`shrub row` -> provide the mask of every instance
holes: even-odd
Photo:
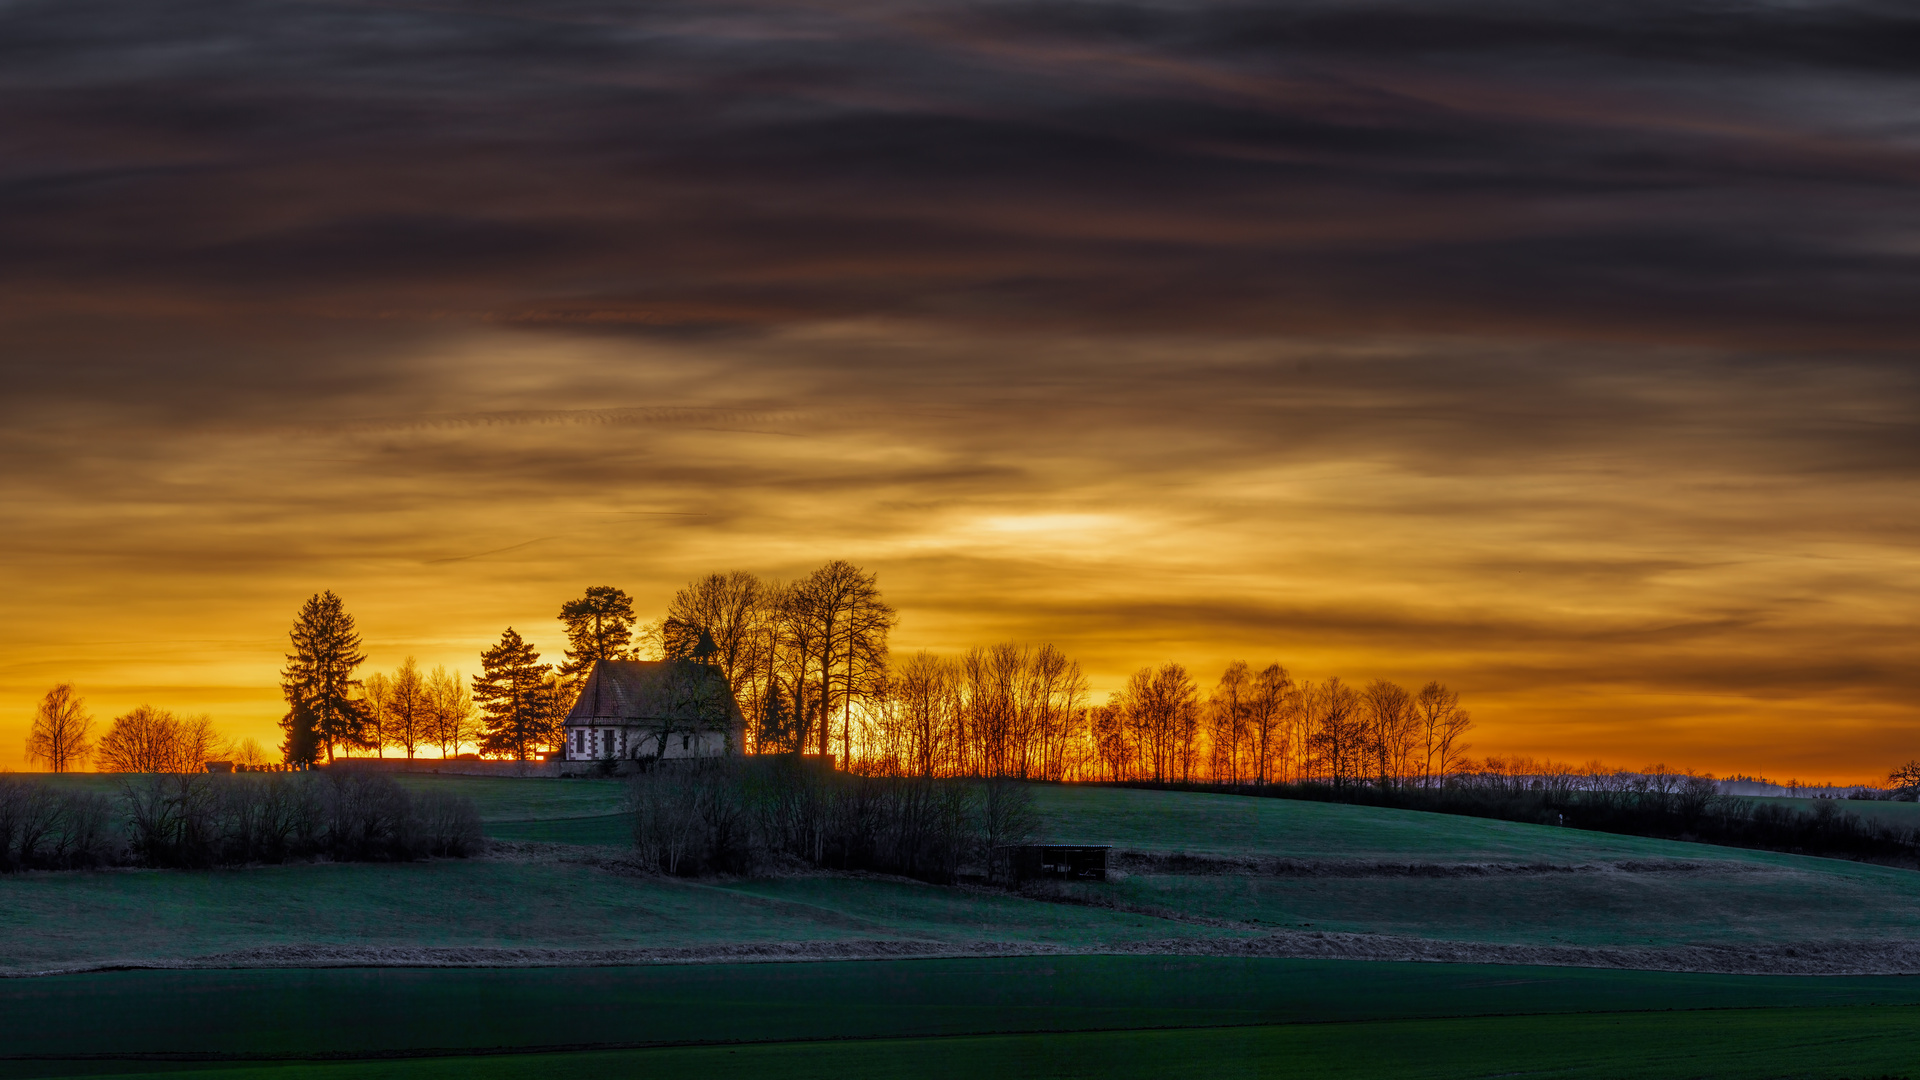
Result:
[[[1014,782],[862,776],[836,772],[782,756],[730,761],[664,762],[629,779],[628,802],[633,814],[636,846],[642,860],[668,874],[745,873],[772,861],[793,860],[819,867],[883,871],[946,884],[971,871],[997,877],[1000,848],[1029,841],[1038,827],[1028,789]]]
[[[138,774],[122,778],[117,795],[60,790],[39,779],[0,776],[0,871],[111,866],[204,867],[315,858],[343,861],[379,861],[466,855],[481,845],[479,816],[471,800],[441,792],[413,795],[389,777],[356,773],[187,774]]]
[[[1720,794],[1711,780],[1677,775],[1610,784],[1556,782],[1556,778],[1463,777],[1432,787],[1386,785],[1302,783],[1249,786],[1129,782],[1118,786],[1204,791],[1397,808],[1571,827],[1628,835],[1908,865],[1920,862],[1920,831],[1862,817],[1846,810],[1839,800],[1822,800],[1809,810]]]

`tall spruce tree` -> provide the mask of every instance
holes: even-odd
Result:
[[[509,627],[498,644],[481,653],[482,673],[473,679],[473,697],[483,714],[482,752],[525,760],[533,748],[557,743],[560,723],[555,706],[557,687],[549,677],[553,665],[540,663],[538,651]]]
[[[290,708],[281,723],[287,737],[281,748],[286,762],[311,766],[323,746],[329,762],[333,761],[335,744],[353,745],[361,741],[367,720],[365,705],[351,696],[360,683],[352,677],[353,670],[366,659],[352,616],[346,613],[341,599],[329,590],[311,597],[303,604],[290,635],[293,651],[288,654],[282,687]]]

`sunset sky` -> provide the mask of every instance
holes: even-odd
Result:
[[[1183,661],[1209,686],[1229,659],[1285,662],[1299,677],[1449,682],[1476,716],[1473,750],[1829,780],[1870,780],[1920,752],[1920,22],[1910,5],[1858,3],[954,3],[381,3],[47,0],[0,5],[0,768],[20,768],[32,705],[54,682],[73,681],[101,722],[139,703],[210,714],[225,733],[278,743],[278,671],[299,602],[333,588],[360,622],[376,670],[411,656],[466,671],[509,624],[559,659],[558,605],[590,585],[620,585],[654,619],[676,586],[714,569],[792,577],[834,557],[872,569],[901,616],[895,650],[1051,640],[1083,663],[1100,699],[1141,664]]]

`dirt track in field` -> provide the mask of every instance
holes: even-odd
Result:
[[[430,968],[489,968],[658,965],[961,958],[1084,954],[1253,957],[1552,966],[1760,975],[1869,975],[1920,974],[1920,941],[1838,942],[1735,946],[1699,945],[1659,948],[1523,945],[1431,940],[1400,936],[1311,932],[1302,931],[1232,939],[1172,939],[1107,946],[1077,947],[1025,942],[945,942],[926,940],[865,940],[729,944],[678,948],[593,950],[521,948],[435,948],[319,946],[273,946],[178,960],[90,964],[46,971],[9,973],[8,978],[108,970],[383,967]]]
[[[1685,875],[1767,873],[1780,872],[1771,866],[1727,860],[1629,860],[1572,864],[1533,862],[1426,862],[1236,857],[1131,851],[1114,852],[1113,867],[1125,873],[1183,876],[1245,876],[1346,878],[1412,877],[1425,878],[1461,878],[1620,873]]]

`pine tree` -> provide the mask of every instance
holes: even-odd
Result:
[[[531,747],[551,745],[558,740],[560,723],[555,708],[556,686],[549,678],[553,665],[540,663],[538,651],[509,627],[498,644],[481,653],[482,674],[473,678],[473,697],[482,709],[484,730],[480,751],[487,754],[510,755],[519,760],[527,760]]]
[[[288,764],[310,766],[317,760],[319,743],[316,720],[312,711],[302,702],[292,702],[287,714],[280,722],[286,736],[280,747],[283,759]]]
[[[560,668],[560,675],[570,679],[585,675],[597,660],[624,659],[630,646],[635,618],[631,598],[622,590],[615,587],[599,586],[587,588],[583,597],[563,604],[558,617],[563,622],[569,645],[565,653],[566,659]]]
[[[291,708],[281,723],[288,736],[281,749],[288,763],[311,765],[323,745],[331,763],[336,744],[354,745],[361,740],[367,718],[364,704],[351,695],[360,684],[351,673],[365,658],[352,616],[345,612],[341,599],[329,590],[304,602],[290,635],[293,651],[287,655],[288,665],[283,671],[283,691]]]

